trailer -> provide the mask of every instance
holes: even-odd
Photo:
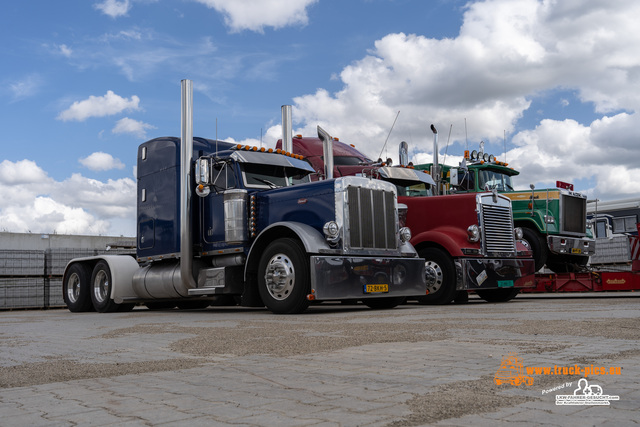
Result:
[[[613,234],[610,228],[598,226],[601,231],[607,230],[605,234],[600,234],[596,239],[595,254],[591,256],[590,263],[583,272],[536,274],[534,287],[528,288],[523,292],[592,292],[631,291],[640,290],[640,241],[638,234],[640,223],[635,223],[635,234]],[[595,227],[595,220],[590,223]]]

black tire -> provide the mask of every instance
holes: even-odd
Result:
[[[540,234],[530,228],[522,227],[523,235],[523,239],[529,246],[530,250],[531,250],[535,265],[535,270],[536,272],[543,268],[547,261],[548,255],[548,248],[546,242]]]
[[[448,304],[452,302],[456,296],[456,282],[455,267],[453,261],[449,255],[441,250],[436,248],[426,248],[419,251],[419,257],[425,259],[425,270],[427,285],[429,291],[428,295],[418,298],[419,304],[434,304],[432,305]]]
[[[588,256],[583,256],[560,254],[550,254],[546,264],[549,269],[556,273],[570,273],[583,271],[588,262],[589,258]]]
[[[520,290],[515,288],[506,288],[502,289],[492,289],[476,290],[476,294],[481,298],[488,302],[505,302],[509,301],[514,298],[519,294]]]
[[[176,304],[175,302],[171,301],[152,301],[150,302],[145,302],[144,305],[150,310],[167,310],[175,308]]]
[[[103,261],[99,261],[94,268],[91,278],[91,300],[96,311],[103,313],[118,311],[119,307],[110,297],[112,288],[112,281],[110,269],[107,263]]]
[[[185,300],[177,302],[176,305],[180,310],[187,310],[202,309],[206,308],[211,304],[210,300],[199,299],[195,300]]]
[[[391,309],[401,304],[405,301],[406,297],[384,297],[380,298],[370,298],[362,300],[365,305],[370,308],[378,310]]]
[[[80,263],[75,263],[70,266],[65,275],[63,283],[63,299],[70,312],[83,312],[92,311],[93,307],[90,293],[91,271],[89,267]]]
[[[258,278],[258,289],[265,306],[274,313],[281,314],[289,314],[300,313],[307,309],[309,305],[307,297],[310,291],[310,278],[309,259],[304,249],[299,241],[288,238],[282,238],[274,241],[264,251],[259,263]]]

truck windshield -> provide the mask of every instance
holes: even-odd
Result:
[[[425,196],[430,196],[434,195],[434,191],[433,186],[425,183],[421,183],[412,185],[401,185],[396,183],[397,193],[398,196],[418,197]]]
[[[334,165],[339,166],[355,166],[359,165],[370,164],[374,162],[367,158],[359,158],[355,156],[334,156]],[[324,161],[324,157],[322,157],[323,163]]]
[[[247,163],[242,163],[241,167],[243,179],[246,187],[253,188],[276,188],[303,183],[310,182],[310,178],[307,171],[302,172],[298,169],[288,168],[281,166]]]
[[[485,169],[479,171],[479,189],[484,190],[488,186],[491,190],[495,188],[499,191],[512,191],[514,190],[512,181],[510,176],[503,173],[491,170]]]

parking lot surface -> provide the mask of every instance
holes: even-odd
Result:
[[[504,423],[512,425],[637,425],[640,405],[640,293],[609,293],[605,294],[521,295],[509,303],[491,304],[472,297],[468,304],[441,306],[403,305],[391,310],[375,311],[361,305],[319,304],[300,315],[274,315],[266,310],[237,307],[211,307],[201,310],[152,311],[142,307],[127,313],[71,313],[66,310],[0,311],[0,424],[9,426],[30,425],[96,425],[371,426],[466,425],[489,426]]]

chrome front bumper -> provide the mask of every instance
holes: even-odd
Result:
[[[419,258],[384,258],[362,257],[313,256],[310,263],[311,275],[311,292],[316,300],[331,300],[354,299],[408,296],[426,296],[425,265],[424,260]],[[366,285],[384,285],[378,287]]]
[[[560,254],[564,254],[580,256],[590,256],[595,254],[595,240],[588,238],[580,238],[550,235],[547,238],[549,250],[553,253]]]
[[[492,258],[488,259],[482,258],[464,258],[456,260],[457,284],[457,290],[493,289],[514,287],[518,288],[531,287],[535,286],[535,264],[533,259],[502,259]]]

